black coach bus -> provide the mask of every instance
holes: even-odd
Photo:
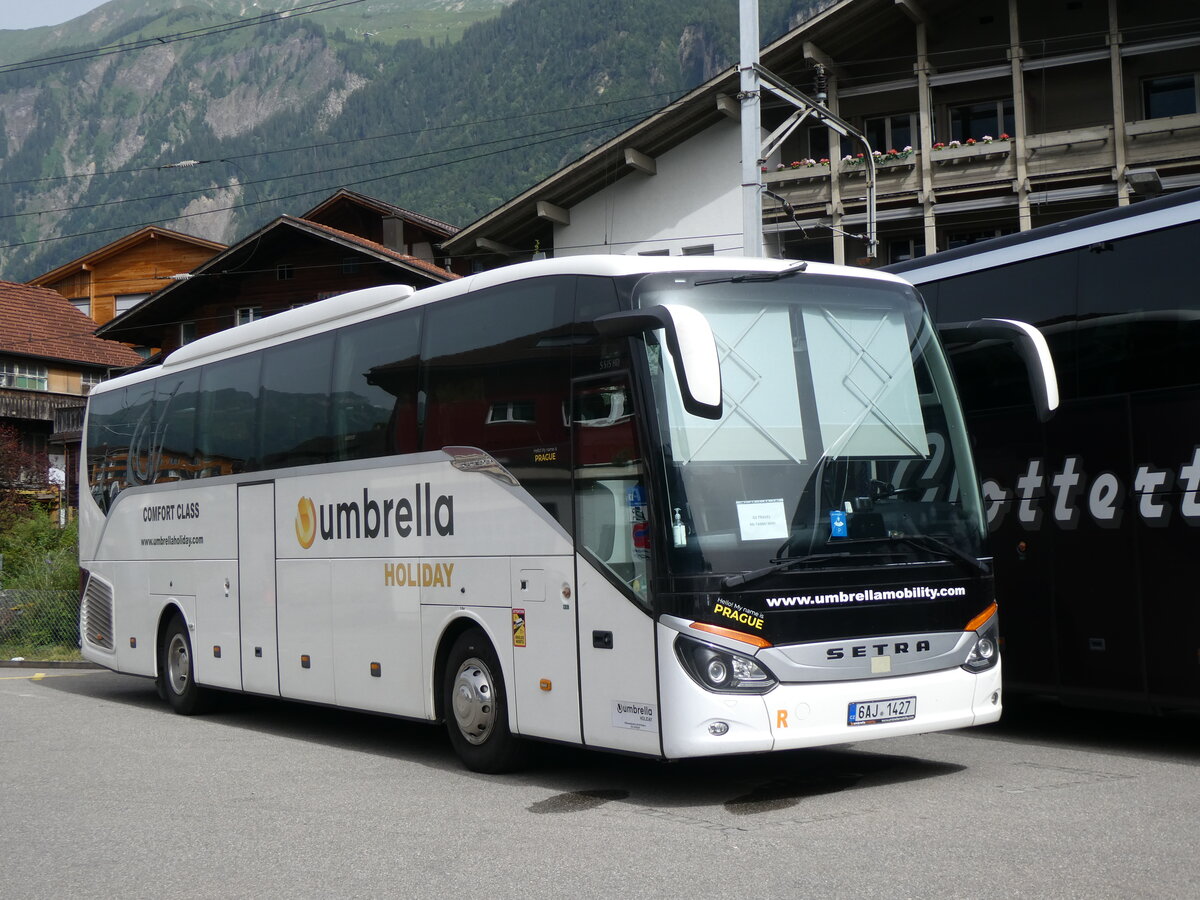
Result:
[[[1192,557],[1200,548],[1200,295],[1193,264],[1200,247],[1200,190],[1190,190],[888,267],[920,288],[939,327],[984,316],[1012,317],[1036,324],[1047,340],[1057,369],[1063,404],[1049,421],[1039,420],[1023,382],[1025,371],[1007,344],[997,341],[949,344],[981,476],[993,548],[1009,690],[1049,693],[1075,704],[1158,711],[1200,708],[1200,614]]]

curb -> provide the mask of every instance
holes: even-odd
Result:
[[[102,669],[103,667],[91,662],[82,660],[76,661],[45,661],[15,660],[0,660],[0,668],[41,669]]]

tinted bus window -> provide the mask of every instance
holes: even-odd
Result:
[[[569,395],[575,278],[555,277],[515,283],[433,306],[427,312],[423,357],[426,398],[422,443],[427,450],[456,445],[478,447],[493,455],[569,533],[571,529],[570,446],[567,413]]]
[[[153,402],[154,382],[147,382],[129,387],[125,390],[124,407],[121,412],[121,429],[128,439],[125,469],[122,480],[121,488],[153,482]]]
[[[1087,258],[1079,270],[1079,320],[1077,330],[1080,396],[1098,396],[1116,392],[1148,390],[1200,382],[1200,309],[1190,268],[1177,262],[1191,257],[1200,243],[1200,224],[1194,223],[1171,229],[1145,233],[1079,250]]]
[[[262,392],[260,417],[261,469],[322,463],[332,460],[334,443],[330,428],[330,390],[334,335],[327,334],[286,344],[264,351],[262,366]]]
[[[339,333],[335,356],[332,392],[336,459],[357,459],[417,451],[417,400],[421,310],[412,310],[344,329]]]
[[[153,482],[169,482],[197,477],[198,468],[195,459],[195,429],[198,398],[199,370],[192,370],[179,374],[166,376],[155,381],[154,417],[156,460]]]
[[[259,468],[256,443],[256,418],[261,360],[261,354],[255,353],[248,356],[204,366],[201,377],[201,395],[198,416],[198,452],[203,464],[202,477],[253,471]]]
[[[423,359],[426,367],[427,414],[423,443],[426,450],[455,445],[477,446],[495,453],[510,448],[555,444],[567,433],[563,413],[569,375],[570,335],[575,278],[549,278],[518,283],[437,305],[428,311]]]
[[[95,395],[89,400],[87,465],[90,490],[100,508],[107,513],[116,497],[127,484],[128,455],[133,426],[126,407],[128,388]]]
[[[1018,319],[1038,326],[1046,337],[1058,374],[1060,393],[1065,400],[1075,395],[1075,356],[1073,323],[1077,308],[1078,266],[1076,252],[1072,251],[948,279],[936,285],[937,306],[936,315],[938,323],[967,322],[986,317]],[[979,377],[969,384],[960,376],[960,389],[973,395],[963,404],[969,409],[976,408],[975,401],[982,390],[989,408],[1027,401],[1028,391],[1023,391],[1021,400],[1007,398],[1002,392],[1011,389],[1014,372],[1005,361],[1003,351],[997,351],[1000,367],[994,374],[988,371],[985,360],[979,360]],[[922,286],[922,292],[935,293],[930,285]],[[960,359],[956,356],[954,362],[956,370]]]

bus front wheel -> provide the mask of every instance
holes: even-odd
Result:
[[[468,769],[478,772],[497,773],[511,770],[520,762],[522,744],[511,732],[508,722],[506,693],[498,657],[486,635],[478,629],[472,629],[457,637],[450,651],[443,676],[443,706],[448,734],[453,747]]]
[[[158,685],[160,694],[164,694],[174,711],[183,715],[192,715],[204,712],[210,707],[211,693],[195,683],[190,639],[181,616],[175,615],[164,632],[160,652]]]

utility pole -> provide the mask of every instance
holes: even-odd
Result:
[[[743,228],[743,254],[750,257],[763,257],[760,149],[761,139],[761,111],[758,70],[760,33],[757,0],[739,0],[740,56],[739,68],[740,76],[741,191]]]
[[[864,148],[864,167],[866,178],[866,250],[868,258],[874,259],[877,254],[876,209],[876,175],[872,149],[863,133],[827,108],[824,92],[825,76],[823,69],[819,71],[818,98],[814,99],[797,90],[786,81],[759,64],[759,25],[757,0],[739,0],[740,26],[741,174],[743,229],[743,254],[757,258],[764,255],[762,231],[761,164],[810,116],[842,135],[858,141]],[[761,139],[761,96],[764,89],[794,108],[794,112],[765,140]]]

